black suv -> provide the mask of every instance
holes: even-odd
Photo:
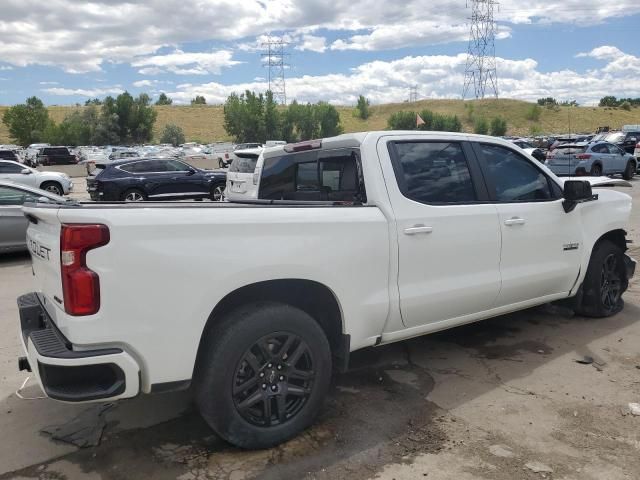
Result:
[[[118,161],[108,163],[96,164],[95,168],[87,178],[87,190],[94,201],[127,201],[193,199],[209,198],[216,201],[223,201],[226,182],[226,172],[201,170],[179,160],[170,159],[138,158]]]
[[[626,153],[634,154],[636,144],[640,142],[640,131],[619,131],[615,132],[612,132],[607,135],[605,139],[607,142],[612,143],[623,149]]]
[[[57,146],[55,147],[45,147],[40,149],[36,156],[36,163],[40,165],[62,165],[77,164],[77,157],[71,153],[67,147],[61,147]]]

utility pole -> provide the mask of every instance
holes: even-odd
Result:
[[[262,65],[268,69],[268,79],[269,89],[272,93],[275,101],[286,106],[286,95],[285,72],[285,68],[289,66],[284,59],[290,55],[285,52],[285,47],[288,43],[281,38],[269,35],[267,40],[262,43],[262,47],[265,51],[261,55],[262,61]]]
[[[471,23],[463,91],[462,99],[466,99],[472,88],[475,99],[484,99],[486,95],[492,95],[498,98],[498,82],[495,55],[495,45],[496,25],[494,19],[494,11],[499,2],[495,0],[469,0],[472,12],[470,19]]]

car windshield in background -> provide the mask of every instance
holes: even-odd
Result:
[[[253,173],[256,167],[258,156],[251,156],[249,157],[239,157],[234,159],[229,169],[229,172],[244,173]]]
[[[562,145],[557,147],[557,155],[571,155],[583,153],[587,150],[587,146],[566,145]]]
[[[610,134],[606,137],[605,141],[612,143],[616,143],[620,142],[624,140],[626,136],[625,133],[621,132],[616,132],[611,134]]]

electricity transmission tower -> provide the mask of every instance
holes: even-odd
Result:
[[[409,88],[409,97],[408,101],[409,103],[416,102],[418,99],[418,91],[417,93],[418,85],[414,85]]]
[[[463,100],[472,88],[475,98],[484,98],[486,94],[498,97],[498,82],[495,55],[495,45],[496,25],[494,19],[494,10],[499,3],[495,0],[470,0],[472,12],[470,18],[471,24],[465,72],[463,94]]]
[[[289,66],[284,60],[288,55],[285,51],[286,42],[281,38],[269,36],[267,40],[262,43],[262,47],[266,52],[261,54],[263,66],[268,69],[268,79],[269,89],[273,94],[274,100],[286,106],[285,67]]]

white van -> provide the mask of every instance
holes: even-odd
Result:
[[[250,148],[252,149],[238,150],[234,151],[234,158],[227,173],[225,196],[229,201],[236,201],[250,199],[256,199],[258,195],[258,186],[263,159],[262,154],[265,148]]]

